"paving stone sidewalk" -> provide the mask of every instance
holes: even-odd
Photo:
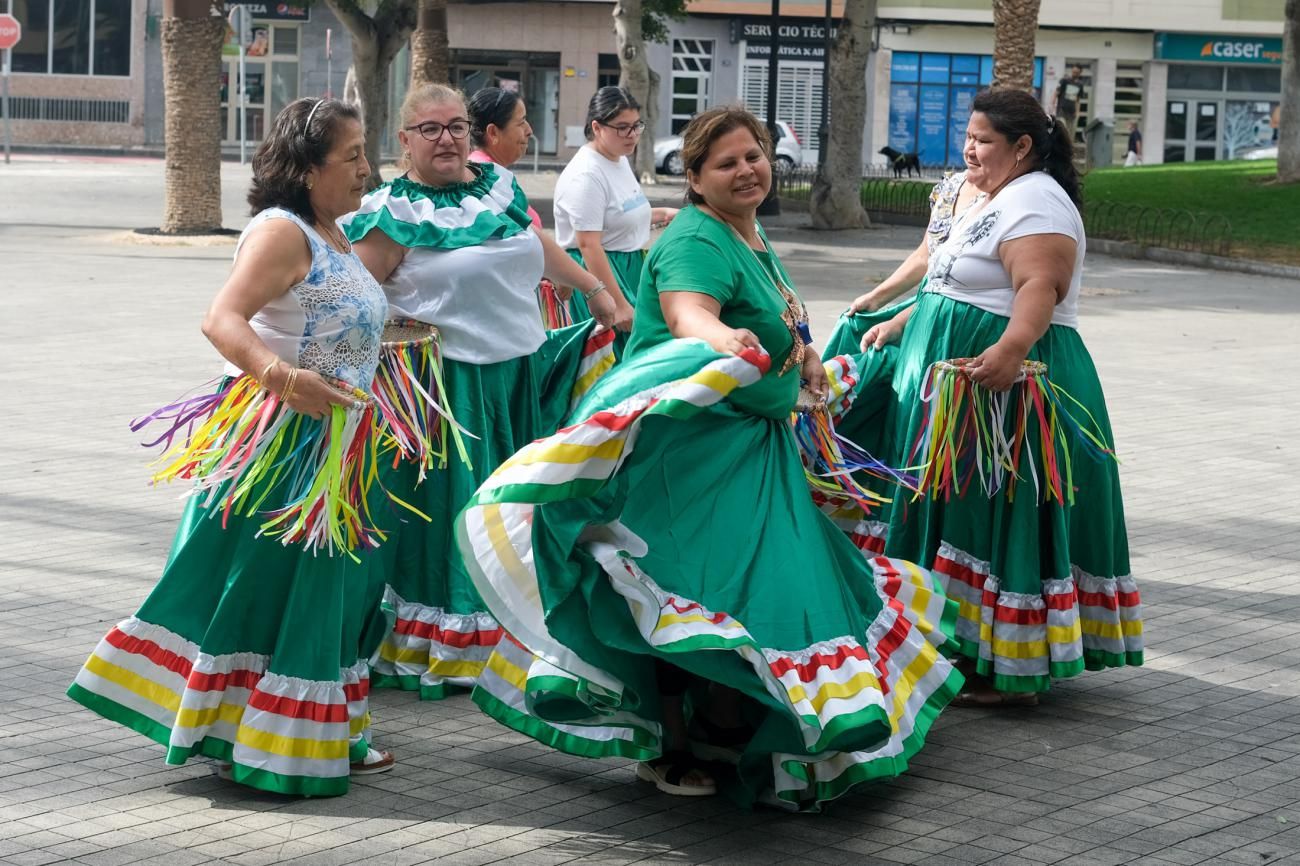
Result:
[[[76,706],[62,692],[103,632],[134,610],[158,577],[180,509],[179,490],[147,488],[145,461],[126,420],[212,377],[218,368],[197,323],[228,268],[231,245],[164,247],[126,243],[122,231],[158,219],[162,170],[157,162],[23,159],[0,169],[0,372],[6,399],[0,453],[0,710],[0,862],[16,864],[383,864],[590,863],[1065,864],[1300,864],[1300,403],[1292,387],[1293,347],[1300,332],[1300,284],[1090,256],[1081,326],[1106,386],[1121,455],[1134,567],[1146,604],[1148,665],[1061,682],[1034,710],[945,712],[907,775],[848,796],[818,816],[739,811],[723,799],[679,801],[636,781],[629,762],[580,760],[552,752],[487,720],[465,697],[422,704],[406,693],[378,692],[373,701],[377,740],[400,756],[392,774],[359,778],[346,798],[301,801],[261,794],[218,780],[207,760],[167,768],[159,747]],[[821,235],[784,222],[772,234],[813,309],[815,332],[823,334],[864,279],[883,276],[920,237],[916,228]],[[227,225],[238,227],[246,173],[227,165]]]

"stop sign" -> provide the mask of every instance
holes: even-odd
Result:
[[[0,50],[12,49],[21,38],[21,27],[18,21],[14,16],[7,14],[0,14]]]

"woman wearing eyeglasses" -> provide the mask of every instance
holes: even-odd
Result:
[[[567,410],[579,371],[586,335],[595,325],[544,333],[538,312],[536,288],[543,274],[586,293],[598,322],[612,322],[615,304],[607,291],[556,245],[544,246],[529,217],[526,198],[507,168],[468,160],[471,126],[463,94],[445,85],[427,84],[410,91],[401,109],[400,139],[408,172],[370,193],[342,223],[357,253],[388,296],[391,316],[436,325],[441,336],[443,403],[466,431],[463,458],[451,447],[445,463],[427,472],[412,462],[396,466],[385,480],[386,488],[430,518],[428,523],[413,518],[396,526],[382,552],[388,573],[388,598],[399,618],[373,666],[374,685],[400,686],[432,699],[442,697],[450,686],[472,686],[500,632],[473,588],[453,539],[453,519],[482,481],[522,445],[552,431]]]
[[[599,88],[589,103],[585,134],[589,143],[579,149],[558,178],[553,198],[557,242],[608,286],[617,304],[614,326],[623,331],[630,331],[636,295],[652,223],[666,224],[678,213],[676,208],[651,208],[629,162],[644,130],[639,104],[625,88],[610,86]],[[571,301],[573,320],[578,321],[589,317],[580,297]]]

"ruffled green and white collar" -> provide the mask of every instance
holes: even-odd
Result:
[[[527,199],[510,171],[491,164],[469,162],[475,180],[439,187],[428,186],[402,176],[374,190],[363,199],[359,209],[341,220],[340,224],[352,242],[358,241],[376,227],[401,246],[453,250],[481,244],[489,240],[509,238],[531,228]]]

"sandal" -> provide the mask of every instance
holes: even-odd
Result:
[[[702,771],[697,760],[690,753],[683,750],[673,750],[665,753],[655,761],[638,763],[636,769],[637,779],[654,783],[657,789],[664,793],[676,796],[710,796],[717,793],[716,783],[711,780],[706,784],[682,784],[684,778],[693,771]]]
[[[1031,692],[1005,692],[994,690],[970,690],[962,692],[950,702],[950,706],[960,708],[1001,708],[1034,707],[1038,705],[1038,694]]]
[[[218,762],[216,765],[216,775],[221,779],[227,781],[233,781],[233,764],[228,762]]]
[[[385,750],[378,750],[370,747],[365,757],[360,761],[355,761],[350,764],[351,775],[366,775],[382,773],[391,770],[395,765],[395,758],[392,752]]]

